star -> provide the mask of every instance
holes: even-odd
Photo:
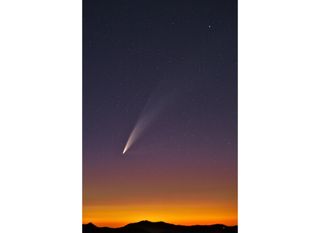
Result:
[[[212,25],[208,25],[208,30],[214,31],[213,30],[213,26]]]

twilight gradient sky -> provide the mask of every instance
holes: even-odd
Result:
[[[100,0],[83,0],[83,223],[92,222],[98,225],[115,227],[146,219],[153,221],[163,221],[186,225],[223,223],[229,225],[237,225],[237,0]],[[160,101],[164,98],[167,104],[123,157],[122,152],[130,134],[147,102],[151,98],[150,109],[157,109]]]

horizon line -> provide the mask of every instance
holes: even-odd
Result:
[[[239,224],[233,225],[228,225],[220,223],[206,224],[198,224],[186,225],[176,224],[168,222],[162,221],[156,221],[144,220],[140,220],[142,221],[128,223],[122,226],[116,227],[102,226],[98,226],[92,222],[90,222],[86,223],[82,222],[82,225],[90,225],[90,224],[95,226],[96,227],[101,228],[105,227],[115,229],[121,228],[127,226],[131,224],[136,224],[145,222],[152,223],[163,223],[176,226],[184,226],[188,227],[197,226],[207,226],[222,225],[228,227],[237,227],[238,225]]]

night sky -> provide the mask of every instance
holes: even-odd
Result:
[[[115,227],[142,220],[161,221],[187,225],[223,223],[229,225],[237,225],[237,0],[144,0],[83,0],[83,223],[92,222],[97,225]],[[152,110],[157,109],[161,105],[161,109],[138,139],[132,145],[124,155],[122,153],[130,134],[143,114],[146,106]]]

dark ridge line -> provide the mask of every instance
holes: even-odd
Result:
[[[129,223],[123,226],[119,227],[100,226],[95,225],[94,223],[90,222],[86,224],[81,224],[84,226],[92,226],[98,228],[118,229],[120,229],[129,226],[146,223],[157,224],[163,224],[180,227],[204,227],[221,226],[230,228],[237,227],[239,226],[237,225],[228,225],[222,224],[216,223],[218,224],[202,225],[197,224],[195,225],[181,225],[169,223],[162,221],[154,222],[147,220],[143,220],[138,222]]]

